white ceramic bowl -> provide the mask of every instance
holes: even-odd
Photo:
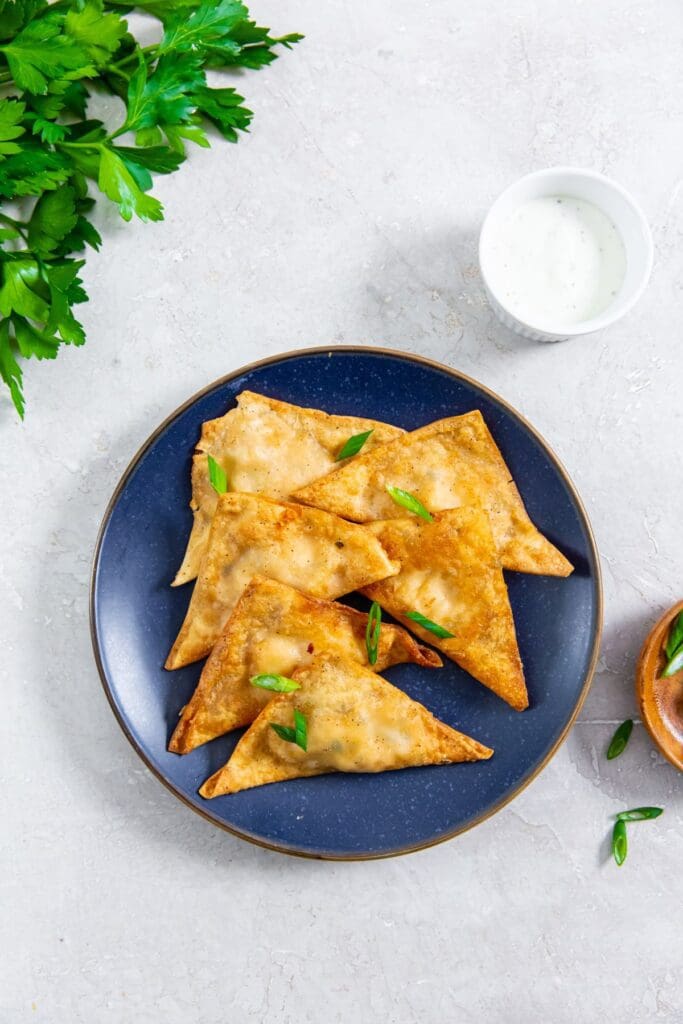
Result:
[[[503,324],[525,337],[539,341],[559,341],[597,331],[613,324],[632,308],[646,287],[652,269],[653,247],[649,226],[638,204],[619,184],[596,172],[568,167],[557,167],[535,172],[524,177],[505,190],[494,203],[484,220],[479,241],[479,260],[483,282],[492,307]],[[523,203],[536,198],[556,195],[565,195],[585,200],[595,205],[609,217],[619,232],[625,249],[627,265],[622,286],[612,302],[596,317],[574,324],[535,324],[522,321],[513,315],[492,287],[489,266],[490,247],[500,221]]]

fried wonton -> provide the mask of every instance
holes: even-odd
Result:
[[[480,508],[460,508],[438,513],[430,523],[416,517],[374,523],[368,527],[380,540],[391,558],[401,562],[401,572],[392,578],[363,588],[363,592],[423,639],[436,647],[517,710],[528,707],[528,697],[507,590],[487,515]],[[453,634],[453,638],[443,639],[407,617],[407,612],[416,612]]]
[[[536,528],[530,520],[509,470],[479,411],[474,411],[464,415],[435,422],[358,456],[353,462],[298,490],[293,498],[308,505],[321,508],[353,521],[364,522],[404,517],[412,514],[394,502],[387,492],[386,486],[398,487],[417,497],[430,512],[477,504],[486,509],[504,568],[529,573],[566,576],[572,572],[573,566]]]
[[[493,751],[436,719],[428,710],[366,667],[335,655],[323,654],[293,675],[302,687],[293,693],[279,695],[269,702],[238,743],[228,763],[203,784],[199,794],[208,798],[274,782],[335,772],[377,772],[416,766],[482,760],[490,757]],[[295,708],[306,718],[307,750],[281,737],[270,725],[292,727]]]
[[[185,619],[165,666],[169,669],[179,668],[207,655],[219,637],[244,589],[255,575],[264,575],[303,590],[314,597],[332,599],[398,572],[399,566],[389,560],[380,543],[370,531],[325,512],[298,505],[276,502],[251,494],[228,493],[220,496],[211,527],[208,544]]]
[[[288,500],[294,491],[331,471],[336,465],[335,459],[349,437],[372,430],[362,449],[367,451],[402,434],[399,428],[369,419],[347,416],[329,415],[319,410],[299,407],[245,390],[237,398],[237,406],[221,417],[204,423],[192,462],[192,496],[190,504],[194,514],[193,527],[182,565],[174,581],[174,587],[197,577],[217,501],[217,495],[209,480],[207,456],[211,455],[226,473],[230,490],[246,493],[258,493],[276,500]]]
[[[366,614],[336,603],[312,598],[283,583],[258,576],[253,579],[238,601],[225,629],[206,662],[193,697],[184,709],[169,745],[171,751],[184,754],[214,738],[253,721],[274,694],[250,684],[251,677],[264,673],[290,677],[295,668],[307,664],[320,652],[334,652],[369,668],[365,638],[367,622]],[[376,672],[401,662],[412,662],[423,666],[438,667],[443,663],[436,653],[418,643],[402,628],[383,622],[379,638],[377,662],[371,669]]]

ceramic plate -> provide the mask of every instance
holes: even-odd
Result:
[[[178,797],[216,824],[241,837],[284,852],[339,859],[378,857],[416,850],[449,838],[486,818],[512,798],[543,768],[566,734],[587,693],[598,649],[601,618],[601,593],[597,556],[586,514],[565,471],[537,433],[510,406],[481,385],[444,366],[398,352],[358,348],[333,348],[292,352],[244,368],[215,383],[190,400],[159,427],[135,457],[115,491],[103,521],[95,557],[91,598],[91,619],[95,654],[105,691],[121,727],[145,763]],[[242,731],[225,736],[182,757],[165,750],[179,712],[193,692],[202,664],[169,673],[162,666],[186,611],[191,585],[173,589],[169,585],[181,560],[190,529],[190,458],[203,421],[223,414],[243,389],[334,413],[371,417],[412,429],[433,420],[480,408],[513,474],[533,521],[577,568],[569,579],[506,574],[530,698],[530,710],[518,714],[451,662],[439,671],[403,664],[386,672],[388,678],[444,721],[496,749],[493,759],[481,763],[418,768],[373,775],[331,775],[271,785],[206,801],[196,794],[199,784],[227,760]]]

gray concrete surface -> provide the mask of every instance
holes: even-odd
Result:
[[[4,1024],[157,1024],[294,1024],[475,1024],[592,1024],[595,1020],[683,1022],[681,934],[683,779],[655,752],[639,723],[625,756],[609,764],[603,754],[615,724],[634,713],[633,666],[644,632],[683,589],[681,245],[683,230],[683,12],[676,0],[460,2],[253,2],[253,13],[276,29],[305,31],[307,41],[270,68],[239,82],[256,114],[252,133],[236,146],[216,142],[155,188],[168,210],[163,225],[125,224],[103,206],[98,215],[105,247],[88,261],[87,346],[27,369],[27,422],[20,426],[4,398],[0,403],[2,764],[0,1020]],[[412,857],[362,864],[315,864],[266,853],[221,833],[183,807],[149,775],[123,737],[102,695],[91,653],[87,616],[89,566],[97,528],[111,491],[136,448],[175,406],[214,378],[255,359],[290,348],[335,343],[383,345],[431,356],[478,378],[518,407],[550,441],[574,478],[592,518],[603,561],[607,615],[599,670],[578,724],[543,775],[502,813],[454,841]],[[614,176],[639,197],[653,228],[657,253],[652,283],[634,313],[605,334],[552,347],[525,342],[501,328],[486,305],[476,263],[476,237],[483,214],[500,189],[527,171],[561,162],[592,167]],[[609,858],[610,815],[645,802],[667,808],[660,821],[632,828],[630,856],[620,871]]]

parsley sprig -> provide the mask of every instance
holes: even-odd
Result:
[[[123,220],[162,221],[163,204],[150,193],[154,174],[173,173],[186,158],[186,145],[209,146],[207,124],[233,143],[249,127],[253,114],[235,88],[208,86],[206,69],[260,68],[274,61],[278,44],[288,48],[302,38],[298,33],[277,37],[250,19],[247,7],[238,0],[151,0],[135,4],[120,0],[0,0],[0,82],[5,98],[0,99],[0,374],[22,419],[25,411],[21,358],[55,359],[61,344],[83,345],[86,335],[72,308],[88,299],[79,276],[84,260],[73,256],[89,246],[97,251],[103,241],[89,218],[98,190],[116,205]],[[123,121],[112,128],[86,115],[90,94],[104,90],[119,96],[127,106]],[[161,22],[161,40],[143,48],[131,32],[125,15],[135,8]],[[11,201],[11,215],[1,207]]]

